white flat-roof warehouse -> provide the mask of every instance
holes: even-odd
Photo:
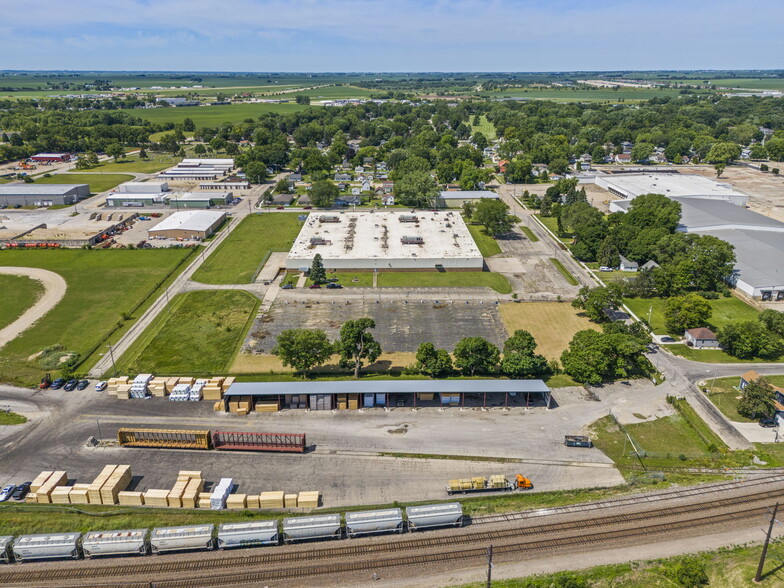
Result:
[[[222,212],[201,210],[192,210],[174,213],[147,231],[150,238],[202,239],[211,236],[225,219],[226,214]]]
[[[692,174],[645,172],[647,173],[620,173],[600,175],[595,176],[595,184],[624,200],[633,199],[640,195],[651,193],[661,194],[672,198],[681,197],[722,200],[741,206],[746,206],[748,199],[747,195],[734,189],[730,184],[716,182],[708,178]],[[610,206],[610,212],[616,212],[611,201]]]
[[[452,211],[440,212],[425,211],[407,212],[380,211],[380,212],[310,213],[288,255],[286,268],[297,269],[310,266],[315,255],[320,254],[327,269],[348,270],[413,270],[423,271],[444,269],[482,271],[483,258],[460,214]]]

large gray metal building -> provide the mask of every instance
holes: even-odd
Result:
[[[0,185],[0,204],[8,206],[38,206],[71,205],[90,195],[90,189],[88,184],[36,184],[12,184]]]

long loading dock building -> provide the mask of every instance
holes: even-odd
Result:
[[[278,411],[280,408],[322,410],[404,406],[420,407],[427,406],[459,407],[470,406],[507,406],[523,401],[526,407],[536,403],[551,408],[551,391],[542,379],[526,380],[390,380],[356,381],[282,382],[251,382],[233,383],[223,395],[224,409],[229,413],[232,404],[240,402],[249,404],[250,411],[254,405],[264,407],[269,411],[274,405]]]

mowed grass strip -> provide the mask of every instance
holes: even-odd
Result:
[[[0,304],[0,330],[16,320],[29,308],[33,305],[43,292],[43,287],[40,282],[23,276],[0,274],[0,292],[2,292],[2,304]]]
[[[39,184],[89,184],[91,193],[95,194],[103,192],[111,189],[122,183],[133,180],[133,176],[125,174],[82,173],[77,174],[73,173],[66,173],[62,174],[57,174],[47,177],[36,177],[34,183]]]
[[[391,272],[379,273],[377,283],[380,288],[400,287],[405,288],[426,288],[430,287],[453,288],[480,287],[488,287],[501,294],[508,294],[512,292],[511,284],[502,274],[490,272],[450,272]]]
[[[181,262],[193,251],[184,249],[123,250],[97,250],[66,249],[39,251],[0,251],[0,265],[41,268],[56,272],[66,280],[68,290],[60,303],[29,329],[0,349],[0,381],[25,385],[37,383],[45,372],[33,356],[45,348],[60,344],[67,350],[87,354],[115,328],[125,313],[130,313],[138,304],[146,299],[145,305],[131,318],[135,319],[154,298],[157,285],[169,275],[185,269]],[[131,325],[131,320],[125,322],[126,329]]]
[[[259,303],[258,299],[246,292],[234,290],[193,291],[177,296],[172,302],[168,311],[164,310],[157,321],[149,327],[119,362],[119,370],[124,373],[153,373],[163,375],[206,375],[225,372],[242,342],[246,331]]]
[[[731,323],[757,320],[759,311],[735,296],[713,300],[707,300],[712,310],[712,315],[707,326],[718,329],[725,327]],[[623,301],[639,318],[648,321],[650,314],[650,324],[656,334],[667,334],[677,337],[682,337],[684,333],[669,333],[665,324],[665,312],[666,298],[627,298]]]
[[[559,359],[562,352],[567,348],[569,343],[576,332],[588,329],[599,330],[598,326],[576,312],[569,303],[545,302],[502,303],[499,308],[501,318],[508,333],[512,334],[515,330],[522,329],[529,331],[538,343],[537,352],[543,355],[548,359]]]
[[[575,286],[579,285],[579,282],[572,274],[562,263],[561,261],[555,258],[550,258],[551,263],[554,265],[559,272],[570,285]]]
[[[478,225],[468,225],[469,232],[477,245],[482,256],[486,258],[498,254],[502,252],[501,248],[496,239],[486,233],[484,228]]]
[[[86,171],[93,173],[98,172],[102,173],[113,172],[126,172],[152,174],[177,164],[183,158],[162,154],[151,155],[148,160],[142,160],[136,155],[132,155],[118,161],[119,162],[111,161],[103,162],[97,166]]]
[[[209,284],[236,284],[251,283],[269,253],[289,251],[302,226],[297,213],[263,213],[246,216],[231,233],[207,259],[195,273],[193,279],[199,282]]]

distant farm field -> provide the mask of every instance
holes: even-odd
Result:
[[[157,123],[182,123],[185,118],[191,118],[197,127],[214,127],[226,122],[239,122],[247,118],[256,118],[263,114],[271,112],[283,114],[305,110],[310,106],[293,103],[276,104],[272,103],[255,103],[251,104],[234,104],[219,106],[173,107],[168,108],[136,109],[132,111],[132,115]]]
[[[47,177],[35,177],[35,184],[89,184],[91,193],[95,194],[103,192],[111,189],[122,183],[129,181],[133,179],[133,175],[121,174],[85,173],[67,173],[63,174],[57,174]]]
[[[16,320],[29,308],[33,305],[43,292],[43,288],[40,282],[23,276],[0,274],[0,292],[2,292],[2,304],[0,304],[0,330]]]

